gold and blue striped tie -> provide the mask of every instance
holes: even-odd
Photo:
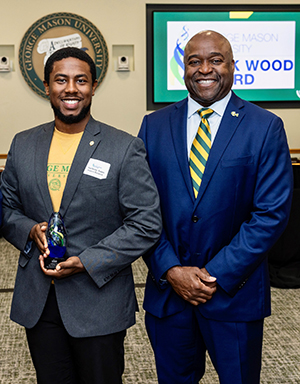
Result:
[[[212,115],[214,111],[209,108],[203,108],[197,111],[200,116],[201,121],[196,135],[193,141],[190,156],[189,164],[195,198],[197,198],[204,171],[209,154],[211,146],[211,133],[209,124],[207,118]]]

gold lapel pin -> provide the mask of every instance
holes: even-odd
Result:
[[[94,145],[94,141],[90,141],[89,145],[92,146]]]
[[[240,115],[234,111],[232,111],[231,114],[233,117],[237,117]]]

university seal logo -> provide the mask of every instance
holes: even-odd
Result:
[[[19,51],[19,63],[22,74],[28,85],[40,96],[47,98],[44,88],[43,82],[44,74],[44,65],[49,56],[56,50],[69,46],[80,48],[88,53],[92,58],[96,65],[98,85],[102,82],[106,74],[108,65],[108,51],[106,43],[102,35],[95,25],[84,18],[75,14],[67,13],[54,13],[46,16],[35,22],[27,31],[22,39]]]

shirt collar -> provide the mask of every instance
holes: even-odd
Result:
[[[210,108],[221,117],[222,117],[232,94],[231,90],[224,98],[214,103],[210,106],[208,107]],[[188,95],[188,118],[189,118],[200,109],[204,107],[202,106],[193,99],[191,97],[189,93]]]

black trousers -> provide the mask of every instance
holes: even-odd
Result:
[[[36,326],[30,329],[26,329],[28,343],[33,363],[36,370],[38,384],[122,384],[122,376],[124,369],[124,339],[126,334],[126,330],[113,334],[101,336],[84,338],[75,338],[70,336],[65,329],[61,319],[56,299],[55,289],[52,285],[42,316]]]

